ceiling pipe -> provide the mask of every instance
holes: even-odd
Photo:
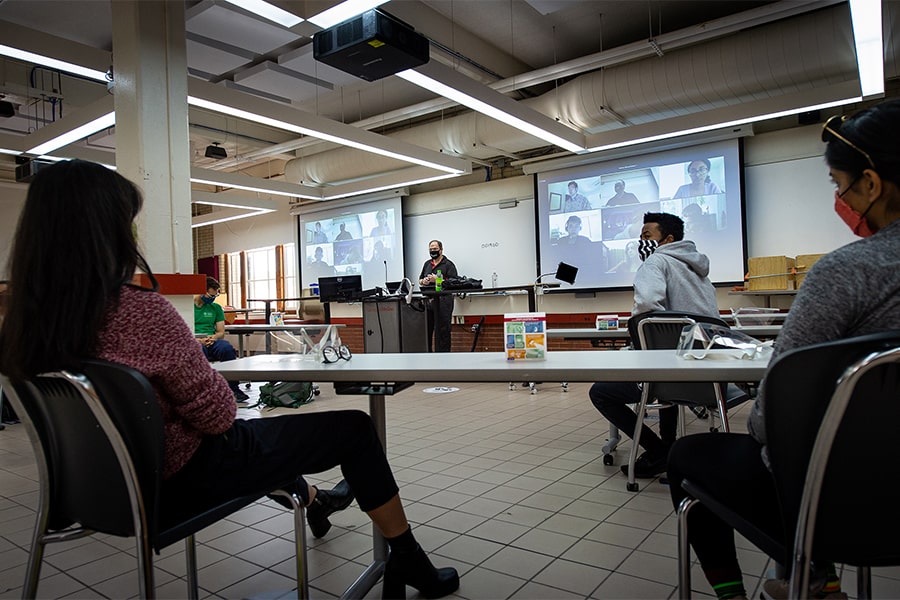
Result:
[[[839,83],[859,81],[847,4],[834,7],[675,50],[666,47],[665,55],[658,58],[651,48],[652,57],[589,73],[535,99],[521,101],[536,111],[561,119],[579,130],[594,133],[624,131],[623,118],[629,125],[658,124],[694,113],[701,120],[705,113],[719,114],[730,106],[829,87]],[[486,160],[498,156],[497,148],[512,154],[534,149],[536,139],[511,127],[476,113],[465,114],[391,133],[391,137],[417,145]],[[378,172],[381,162],[376,159],[357,169],[358,153],[340,148],[290,161],[284,166],[286,179],[312,185]]]
[[[793,0],[767,4],[751,10],[655,37],[656,42],[670,51],[728,35],[747,28],[766,24],[841,3],[845,0]],[[656,58],[656,52],[644,41],[640,41],[581,57],[487,84],[491,88],[502,93],[507,93],[577,75],[601,68],[607,68],[646,58]],[[389,126],[458,106],[453,102],[444,98],[438,98],[376,115],[351,123],[354,126],[368,129]],[[279,144],[271,149],[271,155],[309,148],[309,153],[330,149],[314,138],[299,138]],[[269,156],[269,149],[261,149],[233,159],[227,159],[216,165],[217,170],[236,166],[247,160],[257,160]],[[453,67],[452,58],[435,51],[432,57]],[[556,117],[552,112],[546,114]]]

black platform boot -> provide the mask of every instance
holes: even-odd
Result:
[[[307,522],[314,537],[318,539],[326,535],[332,526],[328,517],[335,512],[346,509],[350,505],[354,498],[352,491],[346,481],[342,480],[335,488],[328,490],[321,490],[317,488],[317,492],[311,503],[306,509]]]
[[[422,548],[417,543],[414,550],[410,552],[400,552],[392,550],[386,565],[384,575],[382,598],[386,600],[406,599],[406,585],[416,588],[424,598],[435,599],[449,595],[459,588],[459,577],[455,568],[449,567],[439,569],[435,568]]]

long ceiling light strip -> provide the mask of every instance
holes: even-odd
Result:
[[[45,126],[40,128],[24,137],[21,146],[28,154],[39,155],[48,154],[53,151],[83,139],[99,131],[113,127],[116,120],[113,96],[107,95]]]
[[[327,28],[355,17],[370,9],[375,8],[387,2],[389,0],[346,0],[335,6],[309,18],[309,22],[323,29]]]
[[[210,170],[197,167],[192,167],[190,171],[190,181],[192,182],[280,196],[301,198],[315,200],[321,200],[323,196],[320,189],[288,182],[265,179],[237,173]]]
[[[240,8],[273,22],[288,28],[292,27],[304,21],[304,19],[294,14],[263,0],[224,0]]]
[[[520,103],[436,61],[431,61],[425,65],[397,73],[398,77],[520,130],[528,134],[575,153],[585,153],[585,142],[583,134],[565,126],[551,118]]]
[[[195,79],[190,79],[188,103],[198,107],[299,134],[306,135],[390,158],[423,166],[454,174],[463,174],[469,166],[466,161],[395,139],[315,115],[275,102]]]
[[[884,82],[884,55],[881,2],[877,0],[850,0],[851,19],[861,88],[863,99],[883,95],[885,91]]]
[[[856,96],[821,103],[793,108],[724,121],[719,121],[712,123],[689,128],[610,143],[602,144],[589,148],[589,152],[597,152],[668,139],[751,123],[769,119],[773,119],[816,110],[822,110],[855,102],[862,101],[862,97]],[[589,136],[589,140],[593,137],[603,139],[603,134],[595,134],[595,136]]]
[[[32,52],[15,48],[0,44],[0,55],[30,63],[34,63],[64,72],[77,75],[94,80],[103,82],[107,81],[107,74],[105,72],[75,64]]]

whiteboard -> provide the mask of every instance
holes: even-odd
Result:
[[[517,207],[502,209],[496,204],[407,217],[403,219],[405,269],[410,280],[416,282],[425,261],[429,259],[428,246],[430,240],[437,239],[443,243],[445,256],[455,264],[460,275],[483,280],[483,287],[491,287],[492,274],[497,273],[499,287],[532,284],[537,276],[535,240],[534,200],[519,200]]]

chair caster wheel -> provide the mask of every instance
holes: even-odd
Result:
[[[633,492],[637,492],[639,489],[638,483],[637,485],[636,481],[635,483],[626,483],[626,487],[627,491]]]
[[[603,456],[603,464],[606,466],[612,466],[614,462],[613,457],[611,454],[607,454]]]

